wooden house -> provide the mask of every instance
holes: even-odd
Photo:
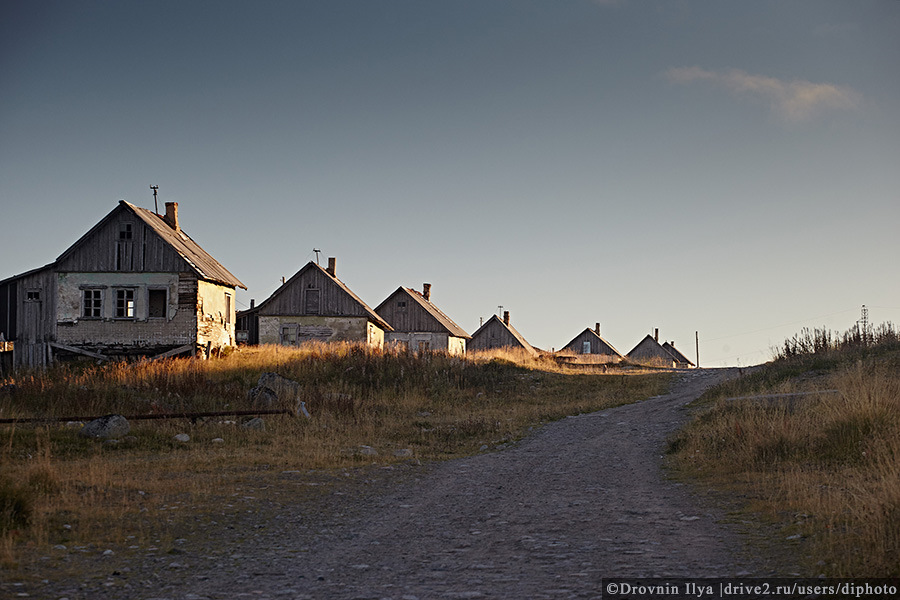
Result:
[[[651,364],[676,368],[686,368],[694,365],[690,361],[679,352],[673,353],[663,345],[659,344],[658,339],[658,329],[656,329],[653,336],[648,335],[643,339],[627,354],[627,358],[635,362]],[[674,349],[674,345],[669,344],[669,348]]]
[[[598,322],[593,329],[587,328],[562,348],[563,351],[567,350],[575,354],[607,357],[612,361],[618,362],[624,358],[613,346],[600,335],[600,325]]]
[[[466,344],[470,337],[463,329],[431,302],[431,284],[424,283],[422,294],[410,288],[400,287],[386,299],[374,311],[392,326],[393,331],[386,334],[386,343],[416,351],[438,351],[447,352],[452,355],[460,355],[466,353]]]
[[[469,350],[484,350],[504,348],[521,349],[534,356],[538,354],[537,350],[527,342],[523,336],[511,325],[509,311],[504,311],[502,320],[495,314],[471,335],[471,339],[468,344]]]
[[[49,265],[0,281],[0,334],[13,345],[14,366],[42,367],[56,359],[81,355],[99,359],[127,356],[166,356],[218,349],[235,343],[235,289],[244,285],[181,230],[176,203],[167,203],[164,217],[121,200],[119,205]]]
[[[662,346],[674,359],[677,368],[690,368],[695,366],[693,362],[688,359],[685,355],[675,348],[674,342],[666,341]]]
[[[325,269],[311,261],[281,286],[265,301],[239,314],[239,329],[249,344],[276,344],[296,346],[306,342],[361,342],[373,347],[383,348],[385,333],[393,330],[390,325],[336,277],[336,258],[329,258],[329,267]]]

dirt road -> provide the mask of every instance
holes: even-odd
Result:
[[[660,466],[666,437],[688,418],[683,406],[732,372],[708,369],[683,375],[669,394],[639,403],[570,418],[546,426],[511,448],[416,470],[362,497],[335,496],[338,513],[322,522],[286,509],[268,514],[268,523],[248,524],[210,538],[219,541],[187,540],[179,554],[144,559],[117,575],[57,591],[72,599],[83,597],[192,599],[277,598],[391,598],[395,600],[473,598],[599,598],[601,577],[700,576],[763,575],[757,565],[747,563],[736,533],[718,522],[722,515],[702,507],[686,486],[667,479]]]

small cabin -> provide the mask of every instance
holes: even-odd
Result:
[[[410,288],[400,287],[390,295],[375,309],[376,313],[387,321],[394,330],[386,334],[386,344],[418,352],[427,351],[440,351],[455,355],[465,354],[467,341],[471,338],[465,331],[437,307],[431,300],[432,285],[425,282],[422,293]]]
[[[624,357],[613,346],[600,335],[600,323],[595,323],[595,329],[587,328],[562,348],[563,351],[568,351],[575,354],[582,355],[589,355],[606,359],[611,362],[620,362]]]
[[[510,311],[504,311],[502,319],[496,315],[492,315],[472,336],[469,345],[469,350],[485,350],[506,348],[511,349],[522,349],[532,356],[538,356],[538,351],[510,324]]]
[[[295,346],[310,342],[360,342],[372,347],[382,348],[386,332],[394,331],[392,327],[343,283],[336,275],[336,259],[331,257],[327,270],[311,260],[263,302],[239,314],[240,330],[249,344],[275,344]]]

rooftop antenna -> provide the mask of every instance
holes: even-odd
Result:
[[[319,254],[321,251],[320,249],[316,248],[314,248],[313,251],[316,255],[316,264],[319,265]]]
[[[149,186],[151,187],[149,188],[153,190],[154,200],[155,212],[158,216],[159,212],[158,210],[157,195],[159,187],[158,185],[154,186],[154,185]]]

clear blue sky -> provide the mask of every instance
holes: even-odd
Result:
[[[624,354],[653,329],[694,357],[694,331],[700,331],[702,365],[753,364],[770,359],[770,349],[804,326],[848,329],[867,303],[871,320],[900,322],[900,234],[900,1],[704,1],[570,0],[201,2],[56,2],[13,0],[0,7],[0,196],[3,226],[0,279],[51,262],[122,199],[152,209],[151,185],[160,185],[160,202],[177,200],[184,230],[248,285],[238,305],[261,300],[315,255],[338,257],[338,276],[373,307],[400,285],[433,284],[433,301],[470,333],[502,304],[525,337],[540,348],[560,348],[582,330],[601,321],[603,336]]]

